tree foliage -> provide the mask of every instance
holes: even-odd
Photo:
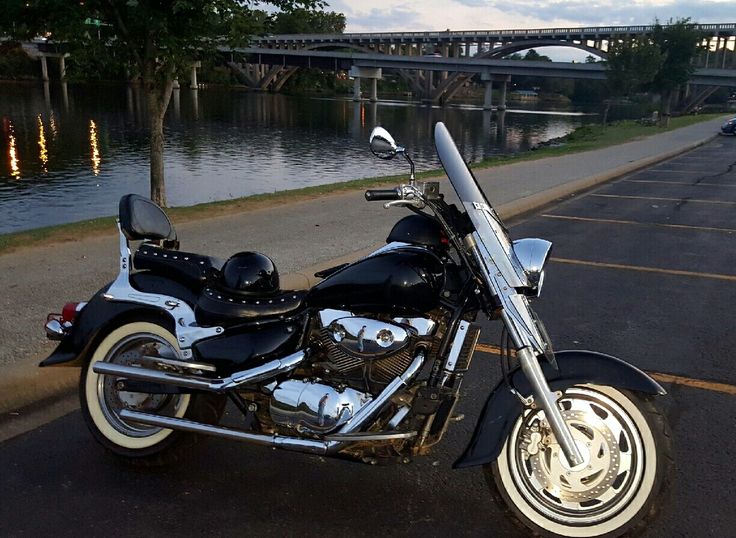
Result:
[[[681,85],[687,83],[694,71],[695,67],[693,61],[699,51],[703,36],[689,17],[684,19],[670,20],[666,25],[662,25],[656,20],[652,40],[662,53],[664,60],[656,75],[649,86],[651,90],[661,92],[671,92]]]
[[[608,51],[608,58],[606,63],[607,71],[607,80],[610,91],[615,96],[627,96],[642,90],[653,81],[663,66],[664,60],[664,55],[659,46],[648,38],[629,38],[611,44]]]
[[[22,39],[42,35],[62,43],[81,54],[96,47],[96,60],[106,65],[117,64],[126,68],[130,76],[141,79],[147,92],[151,135],[151,198],[162,205],[166,202],[163,165],[163,119],[170,99],[174,78],[191,70],[192,63],[214,53],[219,45],[245,45],[252,34],[262,32],[270,19],[268,14],[257,6],[268,4],[283,12],[307,13],[324,7],[322,0],[203,0],[7,0],[0,28],[5,33]]]
[[[340,34],[344,32],[346,24],[346,19],[344,14],[332,11],[321,11],[312,9],[297,7],[273,14],[267,24],[268,31],[273,34],[305,34],[309,33],[330,34]]]
[[[663,124],[667,123],[670,110],[671,97],[674,91],[688,82],[695,68],[693,61],[699,51],[703,36],[689,18],[670,20],[664,25],[656,21],[651,35],[636,37],[612,43],[609,49],[607,63],[607,77],[609,88],[614,95],[627,95],[639,91],[647,91],[660,94],[661,100]]]

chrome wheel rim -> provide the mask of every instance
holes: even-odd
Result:
[[[623,510],[641,487],[645,458],[641,436],[632,419],[620,404],[607,395],[588,388],[576,387],[567,390],[560,402],[563,410],[562,414],[584,459],[583,463],[577,466],[569,466],[540,409],[527,411],[518,421],[510,438],[510,449],[507,455],[512,477],[520,493],[534,510],[548,518],[569,526],[588,526],[611,519]]]
[[[98,404],[108,423],[118,432],[130,437],[140,438],[152,436],[162,431],[162,428],[125,421],[118,415],[122,409],[130,409],[143,412],[178,416],[181,409],[188,405],[189,395],[177,394],[152,394],[120,390],[119,382],[123,379],[115,376],[99,375],[96,384]],[[112,347],[103,360],[109,362],[131,366],[141,366],[143,357],[159,357],[173,359],[177,357],[177,352],[167,340],[155,334],[146,333],[144,334],[134,334],[122,339]]]

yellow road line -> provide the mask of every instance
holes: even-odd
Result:
[[[561,263],[586,266],[615,269],[629,270],[643,272],[647,272],[680,276],[684,276],[715,279],[729,281],[736,281],[736,276],[732,275],[698,272],[651,267],[599,262],[551,257],[550,261]]]
[[[648,371],[648,373],[651,377],[660,382],[685,386],[693,388],[732,395],[736,395],[736,385],[729,384],[682,376],[664,373]],[[480,352],[496,355],[500,355],[500,348],[496,346],[485,344],[478,344],[475,349]]]
[[[688,229],[702,231],[713,231],[729,233],[735,233],[736,229],[712,227],[704,227],[689,225],[631,221],[630,220],[608,219],[591,218],[549,214],[542,214],[541,217],[556,219],[589,222],[616,224],[648,226],[683,229]]]
[[[697,183],[677,181],[655,180],[643,180],[625,179],[621,182],[638,183],[646,183],[663,184],[667,184],[689,186],[704,186],[723,187],[736,188],[736,185],[730,184],[725,184],[702,182]]]
[[[709,170],[685,169],[682,170],[668,169],[652,168],[646,171],[654,172],[675,173],[711,173],[713,169]]]
[[[589,196],[610,198],[631,199],[665,201],[695,203],[719,204],[732,205],[736,205],[736,201],[705,200],[697,199],[685,199],[679,198],[657,197],[637,196],[627,195],[599,194],[596,193]]]

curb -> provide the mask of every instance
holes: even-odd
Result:
[[[45,401],[52,402],[67,397],[76,390],[80,371],[76,368],[37,368],[39,358],[30,363],[4,368],[0,384],[0,421],[13,412]],[[507,203],[496,208],[502,219],[510,219],[530,212],[545,206],[555,201],[589,189],[600,184],[642,169],[690,151],[717,138],[717,134],[668,152],[631,162],[606,172],[560,185]],[[364,256],[381,246],[381,244],[318,263],[282,277],[283,288],[303,289],[311,287],[320,280],[313,276],[315,272],[343,263],[351,262]]]

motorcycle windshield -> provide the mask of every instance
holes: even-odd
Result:
[[[506,230],[494,209],[487,199],[473,174],[462,157],[450,133],[442,122],[435,124],[435,143],[439,158],[448,177],[454,188],[476,231],[475,237],[481,254],[489,270],[499,274],[510,288],[524,287],[528,285],[527,277],[514,252]]]

